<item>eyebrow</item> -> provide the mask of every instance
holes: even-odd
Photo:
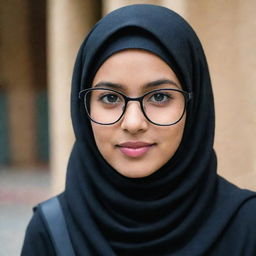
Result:
[[[156,86],[160,86],[164,84],[168,84],[173,85],[178,88],[180,88],[180,87],[177,83],[172,80],[168,79],[160,79],[144,84],[142,88],[144,89],[158,87]],[[103,87],[108,87],[114,89],[123,89],[125,88],[122,84],[109,82],[107,82],[103,81],[98,83],[94,86],[92,87],[96,88]]]
[[[153,81],[148,83],[143,86],[145,88],[147,88],[159,86],[164,84],[168,84],[173,85],[179,88],[181,87],[178,84],[172,80],[168,79],[158,79],[160,80]]]
[[[105,81],[97,83],[94,87],[93,85],[94,88],[101,87],[109,87],[113,89],[122,89],[123,87],[121,84],[109,82],[103,82]]]

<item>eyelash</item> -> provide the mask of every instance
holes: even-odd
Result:
[[[120,102],[123,101],[119,99],[121,99],[118,95],[111,93],[107,93],[109,94],[100,95],[99,97],[99,101],[102,101],[103,103],[110,104],[117,104],[115,103]],[[105,103],[104,98],[107,98],[109,96],[113,96],[117,97],[120,101],[114,102],[106,102]]]
[[[173,99],[172,95],[165,93],[157,92],[153,94],[148,98],[148,101],[151,101],[156,104],[161,104],[169,102],[172,98]],[[122,102],[122,98],[119,97],[121,96],[111,93],[107,93],[109,94],[100,95],[98,99],[100,101],[107,104],[116,104],[120,102]],[[161,101],[158,101],[153,99],[153,98],[158,95],[160,95],[165,98]],[[106,98],[109,97],[112,96],[116,97],[117,100],[113,102],[111,102]]]
[[[169,100],[173,98],[170,94],[158,92],[156,93],[155,93],[148,99],[152,99],[154,96],[159,95],[160,95],[167,98],[167,99],[160,101],[155,100],[152,102],[159,104],[165,103],[169,101]]]

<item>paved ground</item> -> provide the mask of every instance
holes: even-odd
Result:
[[[39,202],[48,198],[50,194],[50,181],[49,172],[43,169],[37,170],[23,170],[0,168],[0,256],[19,256],[23,241],[26,227],[32,214],[32,207]]]

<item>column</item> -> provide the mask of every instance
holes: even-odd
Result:
[[[2,3],[3,10],[1,10],[1,21],[2,25],[1,30],[1,88],[7,96],[7,112],[6,114],[8,118],[8,140],[9,144],[5,146],[10,149],[10,160],[12,165],[22,167],[32,166],[37,158],[36,151],[35,103],[35,87],[33,79],[33,72],[30,40],[29,19],[29,6],[28,1],[23,1],[13,0]]]
[[[54,194],[63,190],[65,182],[65,177],[68,160],[74,140],[73,130],[71,124],[70,105],[71,80],[73,67],[78,49],[84,37],[99,17],[100,9],[99,1],[81,0],[76,0],[72,1],[66,0],[49,0],[47,9],[48,11],[48,72],[49,94],[50,104],[50,145],[51,143],[50,157],[53,188]]]

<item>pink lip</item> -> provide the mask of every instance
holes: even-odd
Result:
[[[121,152],[127,156],[132,157],[139,157],[147,153],[151,148],[154,144],[147,143],[143,142],[126,142],[118,145],[119,148]]]

